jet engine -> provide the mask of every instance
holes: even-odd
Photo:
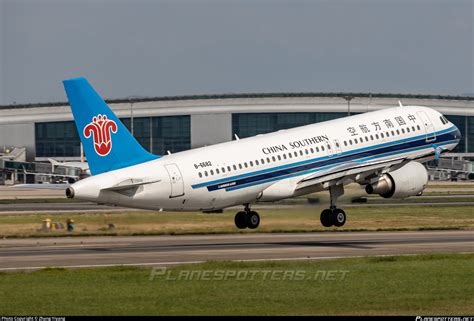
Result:
[[[385,174],[382,176],[374,183],[367,185],[365,189],[368,194],[378,194],[385,198],[404,198],[406,197],[420,195],[426,187],[428,182],[428,174],[426,168],[421,164],[417,162],[410,162],[400,168]]]

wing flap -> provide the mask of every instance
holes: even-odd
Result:
[[[314,173],[305,177],[297,183],[296,191],[313,185],[320,184],[330,181],[339,180],[346,178],[352,181],[363,181],[369,176],[379,172],[387,171],[393,166],[402,164],[408,160],[406,157],[399,157],[382,160],[361,162],[360,161],[356,162],[352,161]]]

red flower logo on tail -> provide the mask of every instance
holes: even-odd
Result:
[[[94,144],[94,148],[96,152],[99,156],[104,156],[108,155],[112,148],[111,133],[117,133],[117,124],[112,120],[107,119],[107,116],[99,114],[99,115],[93,117],[92,122],[88,124],[84,127],[83,133],[85,138],[89,138],[93,135]]]

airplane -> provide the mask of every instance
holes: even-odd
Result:
[[[456,147],[461,138],[460,130],[436,110],[420,106],[399,106],[275,132],[160,156],[149,153],[140,145],[97,93],[85,78],[74,78],[63,81],[65,89],[85,152],[92,176],[70,185],[66,190],[66,197],[101,203],[144,209],[174,211],[217,211],[233,206],[242,206],[243,210],[237,212],[233,221],[238,229],[256,229],[260,223],[260,215],[250,208],[257,202],[270,202],[307,194],[328,190],[330,195],[330,206],[321,212],[320,219],[324,227],[342,227],[346,221],[346,213],[336,205],[338,197],[344,194],[344,186],[351,183],[357,183],[363,186],[368,194],[377,194],[386,198],[403,198],[422,194],[428,183],[428,173],[421,163],[436,158]]]
[[[60,174],[50,173],[30,172],[27,171],[23,165],[23,173],[27,175],[31,175],[44,177],[48,177],[52,178],[55,182],[59,182],[53,184],[71,184],[78,180],[79,176],[78,175]],[[20,187],[25,186],[25,184],[19,184],[14,186]],[[39,185],[37,184],[27,184],[30,185]]]
[[[54,159],[50,158],[48,158],[48,160],[51,164],[54,171],[54,167],[56,166],[68,168],[73,168],[78,169],[83,173],[90,176],[90,172],[88,163],[86,162],[60,162]]]

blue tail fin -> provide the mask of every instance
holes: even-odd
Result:
[[[160,157],[148,152],[141,146],[107,105],[94,90],[85,78],[76,78],[63,81],[65,89],[72,111],[78,132],[82,142],[87,159],[92,175],[122,168],[141,163],[155,159]]]

